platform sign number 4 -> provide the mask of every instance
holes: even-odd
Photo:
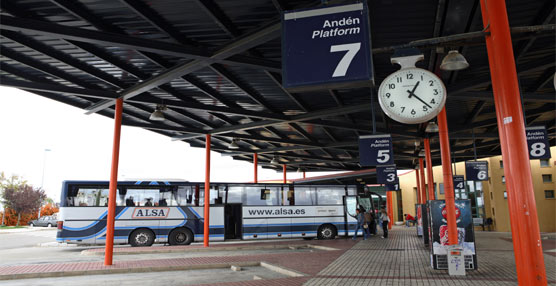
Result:
[[[526,128],[526,133],[529,156],[530,159],[547,159],[551,158],[550,149],[548,148],[549,144],[546,128],[542,126],[538,126],[536,127],[532,127]]]

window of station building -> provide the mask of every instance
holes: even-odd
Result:
[[[540,159],[540,167],[550,167],[549,159]]]
[[[304,186],[304,187],[295,186],[294,190],[293,192],[295,205],[316,205],[316,188],[312,187],[308,187]]]
[[[548,183],[552,182],[552,175],[550,174],[543,174],[542,177],[544,183]]]
[[[502,183],[506,183],[506,181],[505,176],[502,176],[502,181],[501,179]]]
[[[439,183],[439,194],[445,194],[444,187],[443,183]]]
[[[546,190],[544,191],[545,195],[545,198],[549,199],[553,199],[555,198],[554,195],[554,190]]]
[[[503,168],[503,161],[501,160],[499,161],[500,167],[501,168]]]
[[[80,206],[103,207],[108,205],[108,198],[109,190],[102,188],[96,188],[81,187],[73,189],[75,190],[69,193],[66,200],[66,206]]]
[[[317,203],[320,205],[328,205],[326,204],[335,205],[340,205],[343,203],[342,199],[345,194],[345,191],[343,187],[321,187],[323,188],[318,188],[317,195]]]
[[[504,199],[507,199],[507,192],[508,191],[504,190],[503,195],[504,195]]]

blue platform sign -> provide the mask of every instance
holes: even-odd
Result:
[[[359,149],[360,165],[363,166],[394,165],[393,154],[392,139],[389,134],[383,135],[368,135],[359,137]]]
[[[399,189],[399,181],[398,183],[392,184],[385,184],[386,190],[387,191],[398,191]]]
[[[394,184],[399,183],[399,180],[397,174],[396,166],[394,165],[391,165],[387,166],[377,166],[376,169],[377,179],[377,183],[382,184]]]
[[[357,86],[356,82],[369,86],[372,82],[373,77],[369,23],[367,6],[363,3],[345,5],[323,7],[324,8],[287,11],[282,14],[282,83],[285,88],[292,89],[313,89],[346,86]]]
[[[546,129],[542,126],[537,126],[535,127],[530,127],[526,128],[526,135],[529,154],[529,159],[550,159],[551,157],[550,147]]]
[[[486,161],[466,161],[465,164],[466,176],[467,180],[474,181],[488,181],[488,162]]]
[[[465,181],[464,176],[462,176],[454,175],[453,178],[454,190],[465,190]]]

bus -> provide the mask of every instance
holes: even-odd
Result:
[[[250,240],[284,238],[331,239],[337,236],[353,235],[357,223],[352,213],[348,212],[346,202],[355,203],[369,211],[377,212],[382,203],[381,195],[361,192],[362,186],[352,185],[251,184],[231,183],[210,183],[209,241],[219,241],[237,239]],[[202,242],[204,237],[204,183],[156,181],[125,181],[117,183],[114,244],[130,244],[134,246],[149,246],[155,243],[166,243],[172,245],[187,245],[193,242]],[[109,188],[109,181],[64,181],[62,188],[57,237],[58,242],[82,244],[104,244],[106,239],[107,212]]]

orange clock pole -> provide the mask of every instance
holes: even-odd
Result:
[[[209,247],[209,235],[210,227],[209,229],[210,209],[210,159],[211,139],[211,135],[207,133],[206,138],[206,159],[205,180],[204,203],[204,226],[203,231],[204,229],[203,237],[204,247]]]
[[[114,232],[116,205],[117,176],[118,172],[119,157],[121,126],[123,107],[123,99],[119,97],[116,101],[114,120],[114,127],[113,146],[112,161],[109,187],[108,210],[107,214],[106,237],[104,265],[113,265],[113,254]]]
[[[287,169],[286,164],[283,164],[283,184],[286,184],[287,183],[286,170]]]
[[[425,183],[426,183],[425,179],[424,164],[424,160],[423,158],[419,158],[420,177],[421,189],[421,195],[422,203],[425,204],[427,200],[426,190]]]
[[[417,194],[416,192],[417,200],[417,204],[421,204],[422,203],[421,192],[421,187],[420,180],[419,169],[418,166],[415,170],[416,178]]]
[[[481,8],[483,19],[483,26],[487,29],[486,42],[494,94],[494,98],[503,157],[507,187],[509,211],[512,228],[512,236],[519,285],[547,285],[546,271],[540,237],[540,231],[531,173],[528,148],[526,142],[524,121],[513,51],[505,1],[489,1],[481,0]]]
[[[426,161],[427,174],[428,182],[427,181],[428,188],[428,199],[430,200],[434,200],[435,198],[435,194],[434,187],[435,185],[433,175],[432,160],[430,146],[430,139],[425,137],[424,142]]]
[[[443,174],[443,179],[445,195],[445,204],[447,216],[448,237],[449,245],[454,245],[458,243],[457,222],[456,223],[455,201],[452,170],[451,164],[447,119],[445,107],[444,107],[437,117],[438,121],[441,155]]]
[[[393,218],[393,204],[392,191],[388,191],[386,192],[387,198],[387,214],[389,218],[388,226],[388,230],[392,228]]]

